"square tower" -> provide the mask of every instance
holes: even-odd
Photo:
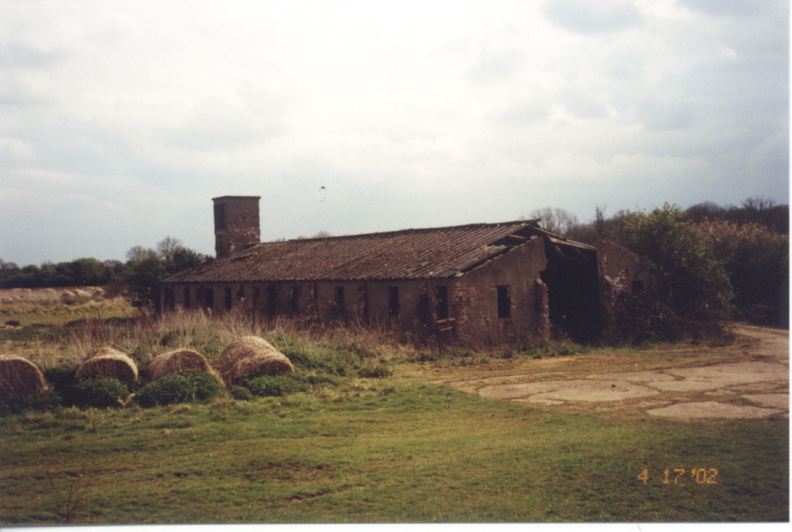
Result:
[[[260,242],[260,228],[259,205],[260,196],[223,196],[212,199],[214,206],[214,219],[216,246],[216,258],[223,258],[235,252]]]

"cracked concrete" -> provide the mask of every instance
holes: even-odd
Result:
[[[741,418],[765,418],[773,416],[789,416],[789,341],[787,331],[745,326],[741,326],[737,332],[756,341],[742,348],[742,353],[754,359],[746,362],[712,364],[698,367],[668,368],[660,370],[592,374],[583,379],[527,381],[525,376],[517,375],[482,379],[477,391],[481,396],[508,400],[519,403],[549,406],[584,404],[615,404],[620,402],[639,409],[651,416],[693,419],[712,418],[734,419]],[[660,395],[656,401],[633,401]]]

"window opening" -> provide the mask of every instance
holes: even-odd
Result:
[[[214,206],[214,211],[215,231],[221,231],[227,229],[226,217],[225,208],[225,204],[221,203],[216,203]]]
[[[269,315],[273,315],[277,313],[278,307],[278,286],[274,283],[269,283],[267,286],[267,312]]]
[[[229,310],[231,309],[233,304],[232,289],[231,287],[226,287],[225,290],[225,307],[228,311]]]
[[[191,297],[190,288],[188,287],[184,287],[183,292],[183,297],[184,307],[185,309],[189,309],[191,305]]]
[[[390,286],[388,289],[389,315],[392,317],[397,317],[400,311],[399,296],[399,288],[395,286]]]
[[[446,286],[437,286],[435,289],[436,311],[435,310],[437,320],[443,320],[448,319],[448,295]]]
[[[260,302],[260,288],[257,286],[253,288],[252,295],[252,304],[255,309],[258,309]]]
[[[510,286],[497,286],[497,295],[498,317],[501,318],[507,318],[511,317],[511,309]]]
[[[289,290],[289,306],[290,312],[294,314],[298,313],[299,309],[299,286],[292,286]]]

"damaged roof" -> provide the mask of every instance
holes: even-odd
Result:
[[[448,278],[460,275],[528,240],[532,236],[546,236],[557,244],[566,244],[587,249],[594,247],[570,241],[539,228],[535,219],[512,222],[491,224],[478,224],[428,229],[415,229],[348,236],[301,239],[260,243],[226,257],[195,268],[178,273],[163,281],[169,283],[196,283],[256,281],[337,281]]]

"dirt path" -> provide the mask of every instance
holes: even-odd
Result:
[[[585,374],[568,370],[572,364],[561,360],[555,368],[549,363],[545,369],[556,373],[538,374],[534,371],[493,377],[444,381],[453,386],[488,397],[535,405],[546,405],[552,407],[581,407],[596,410],[631,409],[652,416],[689,419],[702,418],[748,418],[789,417],[789,340],[787,331],[740,325],[736,331],[740,336],[728,362],[707,362],[707,352],[699,352],[693,363],[668,364],[647,370],[640,368],[636,360],[634,371],[596,372]],[[601,371],[603,364],[594,365]]]

